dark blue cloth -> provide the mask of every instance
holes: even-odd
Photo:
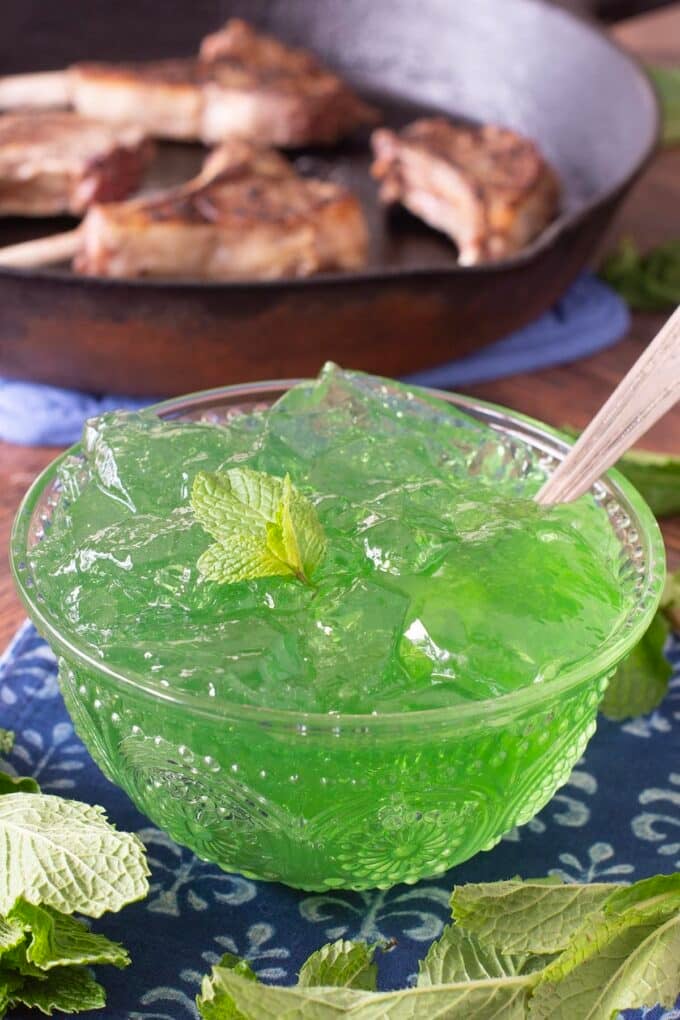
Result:
[[[467,385],[576,360],[613,344],[626,332],[630,321],[627,307],[613,291],[591,274],[585,274],[578,279],[555,307],[535,322],[475,354],[411,376],[410,381],[423,385],[445,388]],[[119,395],[100,397],[30,382],[18,382],[0,379],[0,438],[12,442],[30,445],[67,445],[79,440],[84,419],[118,407],[135,410],[151,402]]]
[[[680,640],[674,639],[668,651],[675,670],[670,692],[657,711],[622,725],[602,719],[585,755],[566,784],[535,820],[507,834],[494,850],[480,854],[439,879],[380,892],[310,894],[225,873],[172,842],[135,809],[126,796],[103,777],[74,733],[58,690],[54,657],[29,624],[21,630],[0,664],[0,725],[16,730],[17,741],[8,763],[18,773],[34,775],[45,791],[103,805],[118,828],[137,832],[147,845],[152,872],[150,895],[145,901],[95,922],[96,929],[128,945],[134,962],[124,973],[99,967],[98,976],[107,989],[108,1004],[103,1014],[108,1020],[184,1020],[197,1016],[194,1003],[201,977],[226,950],[246,957],[263,980],[292,984],[304,959],[323,943],[339,937],[396,940],[396,947],[379,958],[380,984],[384,989],[404,985],[449,917],[449,889],[457,883],[557,874],[569,881],[629,881],[680,869]],[[626,1011],[626,1017],[680,1020],[680,1011]]]

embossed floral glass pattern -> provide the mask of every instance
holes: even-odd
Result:
[[[597,707],[612,670],[646,628],[657,605],[664,576],[663,544],[650,511],[629,484],[615,476],[594,489],[620,542],[620,582],[627,610],[611,639],[584,665],[566,670],[548,683],[527,687],[492,699],[409,713],[336,717],[229,704],[171,691],[148,677],[119,673],[92,657],[57,626],[29,568],[29,549],[39,541],[62,494],[56,482],[56,462],[35,482],[18,514],[12,538],[12,563],[19,591],[34,622],[59,656],[61,689],[76,728],[105,774],[124,789],[148,816],[178,842],[227,869],[308,889],[385,887],[439,873],[496,843],[507,830],[532,818],[566,780],[594,730]],[[158,405],[159,415],[217,422],[273,402],[288,386],[282,383],[227,388]],[[556,433],[530,420],[495,407],[441,394],[496,429],[531,446],[546,470],[565,452],[565,444]]]

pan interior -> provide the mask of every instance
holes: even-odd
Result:
[[[38,4],[7,0],[4,18],[9,27],[0,43],[0,65],[5,73],[64,66],[77,59],[137,59],[192,53],[201,37],[231,15],[243,16],[290,42],[311,48],[383,109],[385,123],[398,128],[418,116],[440,112],[457,119],[502,123],[532,137],[559,172],[563,188],[562,224],[617,189],[634,172],[654,139],[655,119],[652,92],[630,61],[601,35],[559,9],[530,0],[481,0],[457,5],[444,0],[331,0],[199,0],[191,3],[174,1],[161,19],[154,5],[124,3],[102,7],[94,20],[87,12],[87,0],[70,0],[68,17]],[[385,212],[377,202],[376,188],[369,175],[368,132],[331,149],[302,151],[291,154],[300,172],[344,183],[362,199],[371,236],[369,270],[457,269],[455,246],[401,209]],[[150,191],[186,180],[196,172],[206,151],[201,146],[163,143],[144,187]],[[69,229],[75,222],[66,218],[20,219],[0,218],[0,244],[9,244]],[[21,48],[11,43],[21,37]]]

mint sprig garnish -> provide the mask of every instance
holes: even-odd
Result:
[[[358,1020],[404,1020],[415,1017],[464,1017],[468,1020],[611,1020],[621,1009],[672,1004],[680,991],[680,874],[644,880],[632,886],[565,884],[558,880],[512,881],[461,886],[454,890],[452,901],[455,923],[448,925],[422,961],[415,986],[388,992],[377,991],[373,948],[362,942],[339,941],[322,947],[302,966],[298,983],[290,988],[263,984],[233,956],[220,962],[204,980],[197,1006],[204,1020],[252,1020],[285,1016],[322,1020],[348,1015]]]
[[[296,489],[288,475],[283,479],[247,468],[238,467],[222,472],[199,472],[194,479],[191,495],[191,507],[196,519],[215,541],[198,559],[198,569],[206,579],[220,583],[229,583],[269,576],[293,577],[308,585],[326,551],[326,539],[313,504]]]

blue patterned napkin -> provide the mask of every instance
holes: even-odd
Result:
[[[462,386],[577,360],[613,344],[626,332],[630,322],[627,307],[614,291],[590,274],[583,274],[553,309],[531,324],[473,355],[408,377],[412,382],[442,388]],[[84,419],[108,410],[122,408],[135,410],[151,402],[119,395],[100,397],[30,382],[17,382],[0,379],[0,439],[27,445],[68,445],[79,440]]]
[[[103,805],[118,827],[137,832],[147,846],[152,870],[151,893],[145,901],[97,921],[97,929],[128,946],[134,963],[123,974],[100,967],[98,976],[107,989],[107,1010],[82,1016],[112,1020],[189,1020],[197,1017],[194,1001],[203,974],[226,950],[246,957],[262,980],[291,984],[308,953],[335,938],[396,939],[396,948],[379,958],[381,987],[403,986],[449,917],[448,894],[455,883],[557,874],[567,881],[629,881],[680,869],[680,638],[673,638],[668,652],[675,669],[669,695],[657,711],[622,725],[600,719],[597,732],[570,779],[535,820],[508,833],[494,850],[481,854],[439,879],[382,891],[311,894],[226,873],[200,860],[159,831],[101,774],[74,733],[59,693],[54,656],[30,624],[25,624],[0,662],[0,725],[16,730],[17,740],[9,764],[17,773],[35,775],[45,791]],[[680,999],[676,1010],[625,1011],[626,1018],[680,1020]],[[28,1018],[28,1013],[16,1011],[14,1017]]]

